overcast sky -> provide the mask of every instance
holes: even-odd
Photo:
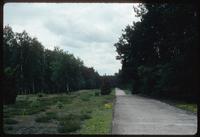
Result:
[[[114,3],[116,4],[96,3],[77,3],[55,4],[27,3],[9,3],[4,5],[4,26],[9,24],[13,29],[14,32],[21,32],[25,29],[31,37],[37,37],[40,42],[46,47],[44,48],[52,49],[57,46],[64,50],[70,53],[74,54],[75,57],[79,57],[83,60],[85,65],[89,67],[93,67],[101,75],[106,74],[111,75],[117,72],[121,68],[121,64],[119,60],[116,60],[117,53],[115,47],[113,46],[118,40],[122,33],[122,29],[124,29],[128,24],[131,25],[133,21],[139,21],[135,16],[133,8],[133,4],[122,4]]]

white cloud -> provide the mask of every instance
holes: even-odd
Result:
[[[15,32],[21,32],[25,29],[30,35],[38,38],[46,48],[53,49],[54,46],[58,46],[63,49],[72,53],[77,57],[81,58],[86,66],[92,67],[96,70],[102,75],[106,73],[107,74],[113,74],[118,71],[121,67],[120,61],[115,59],[117,54],[113,45],[118,41],[118,39],[121,35],[122,31],[128,24],[132,24],[133,21],[138,21],[138,19],[134,17],[133,4],[127,4],[87,3],[76,3],[56,4],[26,3],[9,3],[4,6],[4,26],[8,24],[12,27]]]

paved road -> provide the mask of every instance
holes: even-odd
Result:
[[[186,111],[177,108],[157,100],[142,97],[135,95],[125,95],[125,93],[121,90],[117,88],[116,89],[116,100],[114,110],[114,114],[112,130],[112,134],[150,134],[148,135],[157,134],[161,134],[174,135],[181,134],[186,135],[195,134],[197,131],[197,115],[195,115]]]

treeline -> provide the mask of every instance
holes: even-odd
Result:
[[[14,83],[17,94],[26,94],[42,92],[47,93],[53,93],[68,92],[77,90],[82,89],[90,89],[99,88],[101,83],[99,74],[92,68],[85,67],[83,63],[79,58],[75,58],[74,55],[67,52],[65,52],[57,47],[54,48],[54,50],[45,49],[43,45],[35,38],[30,37],[24,30],[22,33],[13,33],[11,26],[5,26],[3,30],[3,58],[4,72],[5,80],[9,80],[4,82],[6,84],[15,82]]]
[[[196,5],[191,3],[183,4],[173,3],[175,4],[160,4],[140,4],[139,7],[134,7],[134,11],[138,14],[136,16],[141,18],[141,22],[133,22],[133,25],[127,26],[119,40],[115,45],[118,53],[117,59],[120,59],[122,63],[122,68],[117,75],[119,82],[122,87],[127,85],[132,87],[132,93],[140,93],[157,96],[161,96],[178,99],[189,100],[197,100],[197,93],[199,88],[198,84],[199,80],[199,66],[198,68],[199,58],[198,54],[199,50],[199,46],[198,22],[199,12]]]

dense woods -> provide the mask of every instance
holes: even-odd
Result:
[[[68,53],[57,47],[54,48],[54,50],[45,49],[43,45],[35,38],[30,37],[26,31],[24,31],[21,33],[14,33],[9,25],[4,27],[3,34],[3,50],[4,78],[4,86],[8,89],[4,91],[7,95],[9,91],[13,92],[14,88],[17,92],[17,94],[26,94],[42,92],[49,93],[53,93],[68,92],[77,90],[82,89],[92,89],[100,87],[100,77],[98,73],[93,68],[89,68],[84,65],[83,61],[79,58],[75,58],[73,54]],[[7,87],[12,87],[15,86],[12,91]],[[7,85],[10,83],[11,86]]]
[[[55,93],[75,91],[81,89],[91,89],[109,87],[109,88],[118,86],[131,89],[133,94],[136,93],[141,93],[150,95],[161,96],[172,98],[188,100],[196,100],[197,98],[199,76],[198,69],[199,56],[198,53],[199,49],[198,44],[198,8],[193,4],[152,4],[141,4],[137,7],[133,7],[137,17],[141,19],[139,22],[133,22],[133,25],[128,25],[123,31],[123,33],[118,42],[114,45],[118,54],[117,59],[121,60],[122,68],[113,76],[101,76],[92,68],[86,67],[81,59],[74,57],[75,56],[56,47],[53,50],[45,49],[43,45],[35,38],[30,37],[26,31],[19,33],[14,33],[9,25],[3,29],[3,46],[4,82],[4,87],[10,87],[4,92],[7,94],[12,94],[14,99],[17,94],[26,94],[42,92],[49,93]]]
[[[133,22],[133,25],[128,25],[123,31],[123,33],[119,40],[115,45],[118,53],[117,59],[120,59],[122,63],[122,68],[117,75],[119,79],[118,81],[122,87],[131,87],[132,93],[141,93],[151,95],[163,96],[171,98],[190,100],[196,100],[197,98],[199,75],[198,70],[199,70],[198,66],[199,58],[198,53],[199,49],[198,36],[199,38],[198,29],[198,10],[196,5],[192,4],[152,4],[140,4],[139,7],[134,7],[134,11],[137,13],[136,17],[140,17],[141,21],[139,22]]]

